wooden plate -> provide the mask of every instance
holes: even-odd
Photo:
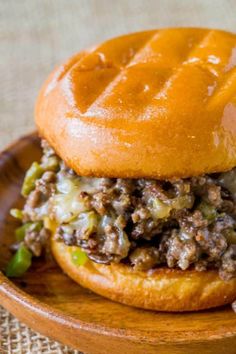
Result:
[[[211,311],[204,311],[197,313],[173,314],[145,311],[118,304],[101,297],[79,286],[62,273],[53,261],[46,263],[42,260],[37,260],[30,271],[21,279],[10,281],[0,272],[0,303],[17,317],[35,330],[52,338],[88,353],[98,354],[137,353],[143,354],[154,353],[166,354],[171,353],[215,353],[236,354],[236,316],[229,306]],[[35,133],[19,140],[0,155],[0,270],[4,268],[10,256],[8,246],[14,241],[14,229],[18,223],[8,214],[10,208],[22,205],[22,200],[20,196],[20,188],[24,174],[31,162],[39,159],[41,154],[38,137]]]

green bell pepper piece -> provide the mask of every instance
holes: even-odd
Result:
[[[29,222],[24,224],[15,230],[16,241],[17,240],[19,242],[23,241],[25,237],[27,230],[39,232],[42,228],[43,226],[43,222],[41,221],[37,221],[39,222]]]
[[[10,215],[17,219],[22,220],[23,216],[23,211],[19,209],[15,208],[12,208],[10,211]]]
[[[19,277],[23,275],[29,268],[31,266],[31,262],[32,254],[24,245],[21,245],[17,251],[8,264],[6,270],[6,275],[9,277]]]
[[[21,192],[24,197],[27,197],[31,191],[35,188],[35,184],[36,180],[40,178],[42,175],[44,171],[44,170],[40,164],[36,162],[33,162],[33,163],[29,169],[26,173]]]
[[[79,249],[78,249],[74,251],[72,251],[71,256],[72,261],[76,266],[80,266],[84,265],[87,261],[88,259],[87,254],[83,251]]]

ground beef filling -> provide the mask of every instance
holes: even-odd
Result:
[[[112,262],[129,264],[138,270],[148,270],[160,266],[185,270],[191,267],[199,271],[214,268],[218,269],[221,278],[227,280],[236,276],[236,169],[224,173],[207,175],[185,179],[166,181],[147,179],[132,179],[88,178],[77,176],[74,171],[68,168],[44,140],[42,144],[44,153],[40,165],[42,172],[28,195],[23,213],[25,222],[32,222],[43,221],[45,226],[47,219],[55,220],[59,226],[56,231],[56,237],[59,242],[80,247],[93,262],[108,264]],[[49,233],[44,228],[37,232],[26,232],[25,245],[38,257],[41,253]]]

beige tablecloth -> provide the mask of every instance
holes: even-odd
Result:
[[[115,35],[142,29],[171,26],[201,26],[227,29],[236,32],[236,0],[78,0],[0,0],[0,70],[1,76],[0,83],[1,87],[0,102],[0,145],[1,149],[15,138],[33,129],[33,109],[38,90],[43,81],[55,65],[82,48]],[[35,333],[20,323],[0,307],[0,353],[72,353],[76,352]]]
[[[21,353],[34,354],[46,353],[55,354],[79,354],[79,351],[75,350],[69,348],[40,335],[21,323],[8,312],[1,307],[0,308],[1,331],[0,344],[0,353],[13,353],[17,354]]]

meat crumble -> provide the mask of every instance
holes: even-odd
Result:
[[[218,269],[220,277],[224,280],[228,280],[236,276],[236,169],[223,173],[204,175],[196,177],[166,181],[147,179],[91,178],[78,176],[73,170],[69,169],[44,139],[42,140],[43,156],[39,167],[41,171],[29,189],[23,212],[23,223],[44,222],[44,227],[37,231],[27,230],[24,243],[35,256],[39,256],[43,251],[48,238],[47,219],[56,221],[57,227],[55,236],[58,241],[66,244],[80,247],[93,262],[108,264],[112,262],[128,264],[138,270],[147,270],[155,268],[161,265],[184,270],[191,268],[201,272],[207,269]]]

